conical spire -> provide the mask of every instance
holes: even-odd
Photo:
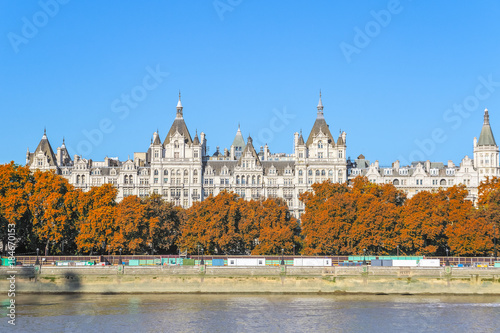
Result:
[[[488,109],[485,109],[484,114],[484,120],[483,125],[478,142],[478,146],[496,146],[496,144],[491,128],[489,120],[489,116]]]
[[[321,89],[319,95],[319,100],[317,108],[318,112],[318,118],[320,115],[323,116],[323,107],[321,95]]]
[[[183,107],[181,101],[181,93],[179,89],[179,98],[176,109],[177,109],[177,118],[182,118],[183,116]]]
[[[193,142],[193,144],[198,145],[200,144],[199,138],[198,137],[197,130],[196,128],[195,136]]]

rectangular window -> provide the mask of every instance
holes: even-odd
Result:
[[[158,178],[154,178],[154,184],[158,184]]]

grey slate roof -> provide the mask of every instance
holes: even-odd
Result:
[[[210,160],[208,161],[207,162],[207,167],[209,166],[214,170],[215,174],[216,175],[220,175],[221,171],[224,166],[228,168],[230,174],[232,175],[237,162],[236,160]]]
[[[292,170],[292,176],[294,173],[295,167],[294,169],[295,162],[293,161],[262,161],[262,163],[264,170],[264,174],[268,176],[270,168],[272,167],[276,168],[277,172],[277,175],[281,176],[284,175],[284,170],[289,166]]]
[[[322,113],[318,113],[318,115],[311,131],[307,140],[306,145],[309,146],[312,144],[314,137],[318,135],[320,131],[326,135],[327,135],[329,142],[333,145],[335,145],[335,142],[327,124],[324,118]]]
[[[258,155],[253,146],[253,142],[251,137],[249,136],[247,140],[247,143],[244,149],[243,149],[241,157],[238,160],[237,165],[240,166],[242,165],[242,158],[248,153],[246,152],[250,152],[253,157],[255,158],[256,164],[256,165],[261,166],[262,164]]]
[[[40,150],[48,157],[48,161],[50,166],[57,166],[57,160],[44,130],[44,134],[36,149],[34,153],[30,153],[29,159],[29,163],[30,165],[33,161],[33,156],[37,154]]]
[[[177,117],[174,121],[164,141],[165,145],[170,143],[170,138],[177,132],[184,136],[185,140],[185,143],[190,144],[194,143],[193,142],[187,127],[182,117]]]
[[[483,125],[478,142],[478,146],[496,146],[496,143],[490,126],[488,110],[486,108],[485,110],[484,117],[484,121]]]
[[[234,139],[232,145],[236,147],[245,147],[245,145],[246,145],[243,137],[239,126],[238,125],[238,129]]]

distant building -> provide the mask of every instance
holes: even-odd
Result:
[[[154,193],[162,195],[164,199],[186,208],[210,195],[216,195],[223,190],[232,191],[244,199],[284,198],[294,216],[300,217],[305,207],[298,199],[300,194],[311,189],[311,184],[328,180],[341,183],[360,175],[366,176],[370,181],[378,183],[391,183],[411,196],[422,190],[432,190],[449,187],[461,183],[467,185],[472,201],[477,197],[477,185],[487,176],[499,175],[498,147],[495,142],[489,123],[488,111],[485,109],[485,119],[479,140],[474,139],[474,161],[466,156],[458,168],[451,161],[446,165],[427,161],[415,162],[408,166],[400,166],[398,160],[389,168],[380,167],[378,161],[371,164],[361,155],[354,161],[346,160],[346,132],[341,132],[335,141],[324,117],[322,101],[320,93],[316,120],[305,142],[302,133],[294,133],[294,150],[292,154],[277,153],[272,155],[267,144],[257,152],[250,136],[245,143],[239,126],[231,147],[221,152],[218,146],[213,156],[208,156],[206,135],[202,132],[192,138],[183,117],[183,108],[180,97],[176,109],[176,117],[162,143],[158,132],[153,133],[153,137],[146,152],[134,153],[134,158],[123,161],[107,157],[102,161],[94,161],[75,155],[72,160],[64,143],[54,153],[45,132],[39,144],[32,154],[28,149],[25,163],[33,170],[52,170],[68,179],[72,185],[83,190],[106,183],[114,184],[118,190],[118,201],[131,194],[141,197]]]
[[[359,175],[365,176],[372,182],[380,184],[389,183],[402,190],[410,197],[421,191],[435,191],[439,189],[461,184],[465,185],[469,193],[468,199],[476,203],[479,183],[487,177],[499,176],[499,149],[496,143],[490,126],[487,108],[484,113],[484,121],[479,140],[474,137],[473,146],[474,160],[465,155],[458,167],[450,160],[446,165],[440,162],[421,161],[413,162],[407,166],[402,166],[399,161],[395,161],[390,167],[380,167],[378,160],[371,164],[362,154],[354,162],[348,161],[349,180]]]

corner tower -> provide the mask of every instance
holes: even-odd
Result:
[[[481,181],[487,177],[499,176],[499,149],[494,138],[489,119],[489,114],[488,109],[485,109],[484,114],[484,119],[482,129],[478,140],[474,137],[474,166],[479,174],[479,181]]]

